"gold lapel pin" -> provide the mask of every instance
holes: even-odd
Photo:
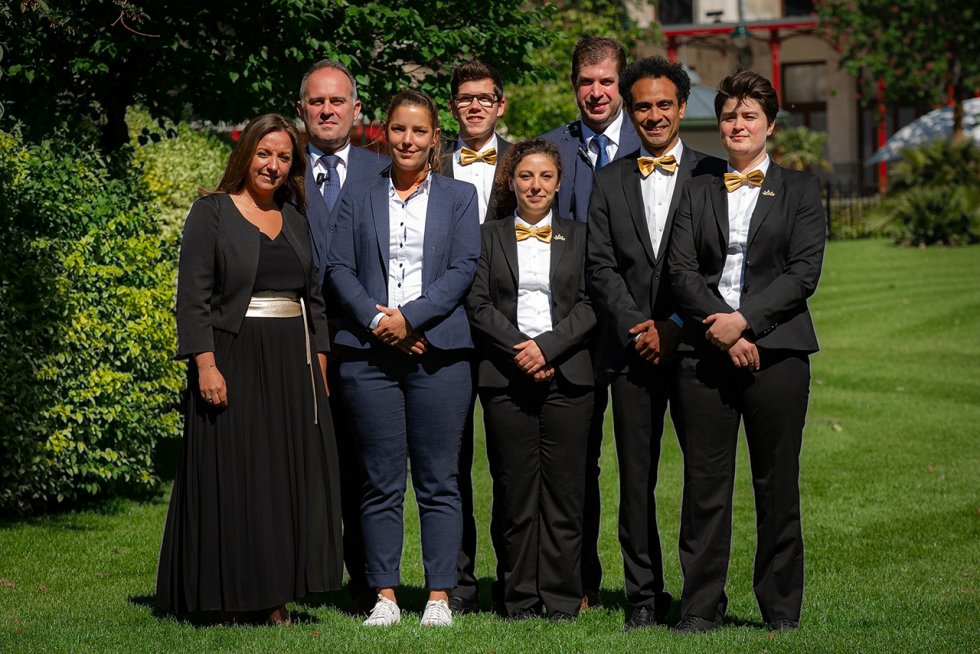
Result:
[[[563,235],[558,233],[554,233],[553,235],[553,239],[562,241],[566,240],[566,239]]]
[[[770,190],[763,190],[762,195],[766,196],[773,197],[776,195],[774,191]]]

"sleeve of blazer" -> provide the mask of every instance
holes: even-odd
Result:
[[[596,316],[587,292],[585,266],[580,264],[579,271],[577,301],[569,313],[556,323],[552,330],[541,334],[534,339],[549,363],[586,344],[597,321]],[[579,252],[579,261],[584,263],[584,247]]]
[[[760,336],[770,331],[777,325],[800,311],[807,298],[814,293],[820,276],[826,237],[826,224],[818,179],[810,175],[798,201],[795,219],[787,222],[792,228],[783,271],[763,289],[756,291],[741,301],[739,310],[748,323],[753,334]],[[751,248],[748,257],[752,258]]]
[[[214,351],[210,301],[212,296],[216,278],[215,271],[216,247],[218,220],[218,205],[211,196],[193,202],[184,225],[179,255],[176,301],[176,318],[178,342],[177,358],[186,358],[196,353]]]
[[[587,281],[589,294],[597,312],[608,320],[619,342],[624,346],[630,341],[629,329],[639,323],[651,318],[640,311],[632,297],[620,272],[615,254],[610,226],[610,206],[599,177],[597,177],[591,197],[588,222],[587,267]]]
[[[705,211],[703,197],[699,197],[699,206],[695,207],[693,188],[703,196],[703,189],[700,185],[689,183],[684,186],[683,193],[674,218],[667,263],[673,295],[684,317],[700,322],[709,315],[719,312],[732,312],[731,307],[715,292],[710,289],[700,269],[698,252],[694,229],[694,213]]]
[[[485,224],[481,230],[481,252],[474,280],[466,299],[466,308],[472,328],[480,343],[496,350],[511,359],[515,354],[514,345],[528,339],[493,303],[490,291],[490,277],[493,233],[492,224]]]
[[[341,203],[327,253],[327,278],[341,303],[350,313],[360,325],[368,327],[378,311],[376,305],[387,305],[387,297],[379,299],[370,296],[358,277],[358,265],[354,235],[354,219],[371,221],[371,216],[361,216],[361,205],[369,200],[368,193],[341,193]]]
[[[475,187],[471,184],[458,182],[453,194],[451,241],[449,248],[448,262],[444,271],[426,287],[420,297],[402,306],[400,311],[413,329],[423,331],[446,317],[463,302],[472,284],[480,254],[480,228]],[[437,202],[443,199],[432,197],[429,202]]]

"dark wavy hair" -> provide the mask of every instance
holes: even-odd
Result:
[[[400,91],[393,96],[387,109],[385,125],[385,134],[387,139],[387,127],[395,110],[399,107],[409,104],[423,107],[430,115],[433,130],[439,128],[439,112],[430,96],[423,92],[412,88],[408,88]],[[440,160],[441,142],[437,137],[428,157],[428,162],[431,167],[432,172],[437,173],[441,172]],[[389,140],[389,154],[391,145]]]
[[[301,212],[305,212],[306,200],[304,182],[306,167],[305,157],[299,143],[298,131],[291,121],[279,114],[270,113],[259,116],[250,120],[243,130],[230,155],[220,182],[212,193],[239,193],[244,187],[249,167],[256,152],[258,143],[268,134],[281,131],[287,133],[291,141],[292,151],[291,165],[283,184],[275,192],[274,199],[280,206],[290,200]]]
[[[732,74],[722,80],[718,88],[718,92],[714,101],[716,119],[720,121],[722,109],[729,98],[737,98],[739,105],[747,99],[752,99],[759,102],[767,119],[767,123],[772,124],[775,120],[780,107],[778,97],[770,81],[766,78],[752,71],[743,70]]]
[[[678,104],[685,104],[690,94],[691,82],[689,75],[680,63],[672,63],[660,56],[653,56],[638,60],[630,64],[619,78],[619,91],[627,107],[632,109],[632,88],[638,80],[650,78],[666,78],[676,86]]]
[[[517,207],[516,195],[511,188],[511,181],[518,165],[525,157],[535,154],[542,154],[551,158],[556,166],[559,181],[562,174],[562,164],[560,152],[553,143],[541,138],[535,138],[516,143],[508,149],[497,172],[495,180],[497,195],[497,215],[488,218],[504,218],[513,214]]]

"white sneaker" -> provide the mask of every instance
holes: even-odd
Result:
[[[421,626],[450,626],[453,624],[452,613],[446,601],[442,600],[428,601],[421,619]]]
[[[367,619],[362,624],[369,627],[388,627],[400,622],[400,610],[397,604],[393,601],[379,594],[376,603]]]

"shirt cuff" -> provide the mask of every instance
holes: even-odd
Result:
[[[370,324],[369,323],[369,328],[372,330],[376,329],[385,315],[383,312],[379,312],[372,320]]]

